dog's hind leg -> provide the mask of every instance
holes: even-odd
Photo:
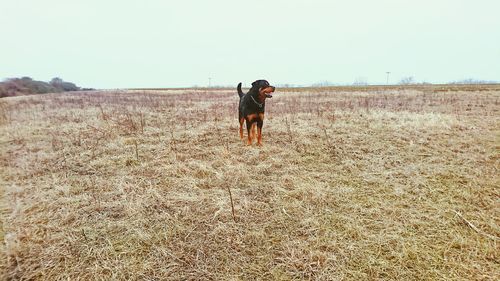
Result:
[[[239,120],[240,125],[239,128],[240,139],[243,139],[243,123],[245,122],[245,118],[244,117],[240,117]]]

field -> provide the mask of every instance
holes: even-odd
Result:
[[[498,280],[500,275],[500,85],[479,86],[359,87],[279,89],[267,103],[262,147],[245,145],[238,135],[237,96],[235,89],[130,90],[43,95],[0,99],[0,165],[2,240],[0,255],[0,278],[9,280]]]

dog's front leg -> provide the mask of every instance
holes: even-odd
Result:
[[[247,141],[247,145],[251,145],[253,141],[254,136],[255,122],[250,122],[247,120],[246,122],[248,137]]]

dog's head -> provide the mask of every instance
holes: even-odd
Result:
[[[271,92],[272,94],[275,90],[275,87],[270,85],[268,81],[266,80],[257,80],[252,83],[252,88],[257,89],[259,93],[259,94],[263,95],[268,98],[272,98]]]

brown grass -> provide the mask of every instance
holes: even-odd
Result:
[[[268,103],[263,131],[263,147],[247,146],[239,138],[235,90],[191,90],[96,92],[8,98],[0,100],[0,139],[2,247],[0,268],[6,280],[124,280],[415,280],[495,280],[500,276],[499,241],[500,90],[498,86],[460,88],[447,91],[437,88],[300,89],[279,90]]]

